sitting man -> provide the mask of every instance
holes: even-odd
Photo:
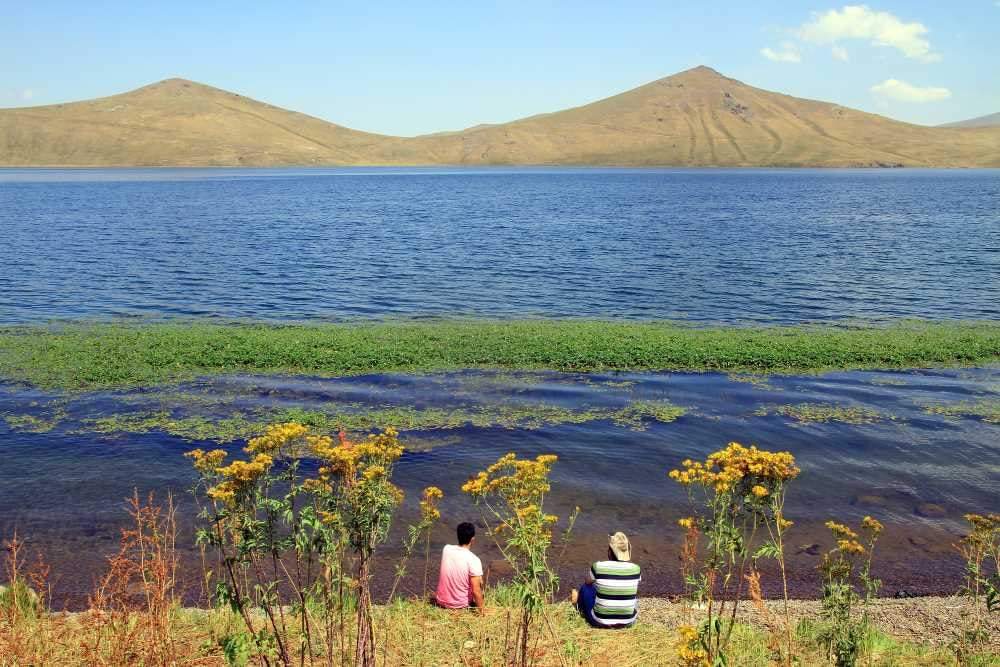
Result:
[[[577,591],[573,591],[571,598],[583,617],[591,626],[601,628],[623,628],[632,626],[637,620],[638,607],[637,590],[641,578],[639,566],[631,562],[630,543],[625,534],[620,531],[609,536],[608,560],[593,563],[585,584]]]
[[[484,612],[483,581],[483,568],[480,560],[471,550],[471,546],[475,539],[475,528],[472,523],[464,522],[457,526],[458,545],[447,545],[443,548],[440,569],[439,581],[436,591],[436,601],[439,606],[450,609],[463,609],[473,606]]]

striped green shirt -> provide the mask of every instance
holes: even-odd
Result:
[[[641,580],[640,568],[637,564],[626,561],[597,561],[591,567],[596,595],[595,605],[591,613],[595,623],[607,626],[630,625],[636,621],[638,610],[638,585]]]

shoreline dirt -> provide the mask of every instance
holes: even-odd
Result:
[[[899,641],[937,645],[947,645],[956,639],[956,634],[963,623],[963,615],[973,611],[968,598],[956,596],[944,597],[928,596],[903,599],[878,598],[871,603],[870,612],[876,627]],[[704,611],[694,610],[689,603],[672,601],[664,598],[642,598],[640,602],[640,617],[642,621],[673,627],[687,623],[704,615]],[[741,602],[737,617],[759,627],[770,629],[781,629],[783,621],[783,600],[764,600],[764,611],[757,610],[750,602]],[[800,620],[820,618],[821,600],[789,600],[789,611],[794,627]],[[994,650],[1000,648],[1000,615],[984,613],[984,629],[988,636],[986,646]]]
[[[950,530],[931,526],[902,526],[888,524],[876,550],[872,573],[883,582],[879,593],[886,598],[922,598],[926,596],[951,596],[962,587],[965,564],[953,546],[962,535]],[[50,567],[51,602],[54,609],[74,611],[85,608],[94,584],[107,568],[107,559],[116,549],[115,531],[105,530],[96,535],[72,540],[60,535],[26,536],[27,552],[32,559],[41,556]],[[673,532],[674,521],[664,518],[645,532],[631,532],[636,558],[644,573],[639,595],[673,600],[684,591],[679,569],[680,539]],[[791,533],[787,559],[790,596],[807,600],[820,593],[822,582],[817,567],[825,551],[833,546],[826,529],[819,520],[799,520]],[[580,584],[591,562],[606,550],[607,535],[589,526],[576,531],[566,549],[556,548],[553,565],[561,578],[561,597]],[[184,605],[204,605],[206,600],[202,585],[202,562],[191,533],[192,525],[184,524],[178,539],[180,565],[178,582]],[[392,565],[401,555],[398,544],[408,517],[401,517],[389,542],[378,550],[378,562],[386,565],[377,569],[372,585],[376,601],[383,602],[393,579]],[[496,545],[485,536],[475,549],[487,570],[487,584],[491,586],[508,579],[511,570]],[[421,597],[425,567],[424,554],[414,554],[398,589],[400,596]],[[440,526],[433,534],[430,558],[426,565],[431,587],[436,581],[441,545],[455,541],[450,527]],[[759,562],[764,598],[781,597],[781,577],[773,561]]]

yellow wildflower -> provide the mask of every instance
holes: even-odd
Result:
[[[227,481],[207,489],[206,493],[212,499],[227,505],[234,504],[237,487],[232,481]]]
[[[677,628],[678,637],[676,644],[677,655],[680,660],[682,665],[689,667],[703,667],[709,665],[708,656],[701,643],[699,632],[694,627],[685,625]]]
[[[678,525],[684,528],[689,530],[695,527],[695,517],[686,517],[678,520]]]
[[[795,464],[793,455],[788,452],[770,452],[759,449],[755,446],[746,447],[733,441],[725,449],[709,454],[704,463],[687,459],[682,462],[682,468],[670,471],[669,477],[684,485],[699,484],[713,489],[720,494],[730,491],[742,483],[752,486],[761,486],[766,490],[765,482],[772,484],[788,481],[798,475],[799,469]]]
[[[488,474],[485,472],[479,472],[476,477],[469,480],[462,486],[462,491],[472,495],[477,495],[483,493],[488,480]]]
[[[357,450],[355,456],[380,459],[387,463],[391,463],[400,457],[403,452],[403,447],[399,444],[397,431],[390,427],[380,434],[371,435],[365,440],[353,446]],[[349,449],[353,447],[344,439],[341,446]]]
[[[397,505],[401,503],[404,497],[404,493],[402,489],[395,485],[388,482],[387,487],[388,493],[393,503]]]
[[[1000,529],[1000,515],[992,514],[985,516],[977,514],[967,514],[963,516],[971,525],[975,529],[987,531]]]
[[[430,486],[425,489],[420,502],[421,514],[423,521],[432,522],[440,518],[441,514],[437,507],[437,502],[443,497],[443,493],[438,487]]]
[[[539,507],[534,504],[529,504],[529,505],[522,507],[516,509],[516,513],[519,518],[524,519],[530,516],[539,512]]]
[[[307,447],[311,450],[313,454],[319,458],[324,459],[328,458],[329,453],[334,447],[333,441],[331,437],[327,435],[311,435],[306,438]]]
[[[837,549],[846,554],[855,554],[860,555],[865,553],[865,547],[855,540],[851,539],[841,539],[837,541]]]
[[[226,451],[217,449],[206,452],[200,448],[187,452],[184,456],[192,458],[195,469],[203,473],[213,473],[219,467],[226,457]]]
[[[842,539],[854,540],[858,538],[858,534],[847,526],[833,521],[829,521],[824,524],[836,536]]]
[[[340,514],[336,512],[320,511],[319,513],[320,521],[327,525],[334,525],[340,522],[341,518]]]
[[[308,435],[309,431],[308,427],[294,422],[275,424],[267,426],[263,435],[250,440],[244,450],[249,453],[261,453],[273,455],[279,453],[281,449],[295,443]]]
[[[266,454],[258,454],[250,461],[245,461],[239,460],[233,461],[230,465],[216,469],[217,473],[234,481],[239,482],[251,482],[262,476],[273,465],[273,460],[271,456]]]
[[[320,479],[313,478],[309,478],[304,480],[302,484],[303,488],[306,492],[317,494],[327,494],[332,493],[333,489],[332,485],[327,482]]]
[[[765,497],[769,494],[768,490],[762,485],[755,485],[751,490],[754,496],[761,498]]]
[[[880,535],[884,527],[882,523],[870,516],[865,516],[862,521],[862,527],[874,536]]]

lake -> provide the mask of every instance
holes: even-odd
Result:
[[[607,532],[622,529],[630,535],[644,568],[644,590],[650,594],[678,593],[676,520],[690,513],[686,492],[666,475],[685,458],[700,458],[734,440],[793,452],[803,472],[790,488],[785,512],[796,524],[789,536],[793,594],[807,596],[818,593],[815,566],[830,541],[822,523],[831,519],[856,523],[868,513],[887,524],[875,570],[889,593],[952,593],[961,578],[962,565],[951,545],[961,534],[965,512],[994,510],[1000,489],[1000,421],[990,423],[975,407],[1000,406],[1000,368],[877,372],[842,372],[811,376],[730,376],[712,373],[629,373],[597,374],[472,371],[415,375],[394,374],[341,378],[224,376],[152,390],[58,394],[0,383],[0,537],[17,531],[46,553],[56,573],[71,573],[55,588],[61,599],[79,605],[116,539],[124,518],[124,499],[135,487],[140,493],[173,494],[181,506],[182,548],[191,564],[198,563],[191,537],[193,471],[183,452],[216,444],[161,424],[142,425],[143,419],[166,413],[171,420],[252,418],[259,410],[292,407],[334,415],[413,409],[418,414],[452,414],[433,427],[402,429],[407,449],[395,475],[408,496],[387,551],[397,549],[405,521],[414,517],[421,487],[433,484],[444,489],[444,525],[434,534],[437,544],[453,538],[451,525],[478,515],[460,490],[462,482],[509,450],[526,456],[558,454],[548,508],[565,517],[576,504],[583,509],[573,546],[560,561],[564,575],[574,580],[605,547]],[[686,411],[674,420],[629,417],[628,407],[665,401]],[[501,556],[482,539],[484,563]],[[112,414],[126,419],[111,429],[99,421]],[[767,576],[764,588],[774,594],[778,576]],[[242,441],[223,444],[237,453]],[[41,421],[20,421],[25,414]]]
[[[1000,171],[860,170],[390,169],[189,169],[31,170],[0,169],[0,324],[31,324],[58,320],[207,318],[282,321],[443,317],[672,319],[697,324],[787,323],[1000,318]],[[608,530],[628,530],[643,564],[645,593],[677,593],[677,518],[688,513],[685,493],[665,475],[686,457],[701,457],[733,440],[794,452],[804,472],[789,494],[794,594],[816,595],[815,565],[829,541],[822,522],[874,515],[888,525],[875,572],[887,582],[885,592],[940,593],[955,591],[963,571],[953,549],[966,511],[995,511],[1000,489],[1000,368],[850,372],[764,378],[707,373],[636,373],[466,372],[336,378],[225,376],[154,389],[63,394],[0,381],[0,538],[17,531],[54,563],[56,600],[79,607],[124,523],[123,498],[133,491],[173,494],[189,518],[192,471],[182,452],[214,443],[154,423],[157,414],[196,424],[259,415],[261,410],[300,407],[335,415],[400,410],[452,415],[441,424],[403,431],[409,446],[397,473],[407,495],[394,544],[423,484],[443,487],[445,520],[451,524],[475,514],[458,489],[467,477],[507,451],[559,454],[551,503],[560,514],[583,507],[576,540],[559,565],[572,581],[601,550]],[[685,409],[675,421],[635,417],[630,406],[657,401]],[[181,525],[186,557],[196,561],[187,519]],[[499,557],[484,543],[484,562]],[[125,417],[116,429],[101,420]],[[442,527],[434,541],[450,539]],[[773,571],[764,587],[773,594]]]
[[[448,316],[676,319],[705,323],[787,323],[908,317],[996,319],[1000,314],[1000,170],[725,170],[521,169],[179,169],[35,170],[0,169],[0,322],[37,322],[55,319],[127,316],[247,318],[281,320]]]

